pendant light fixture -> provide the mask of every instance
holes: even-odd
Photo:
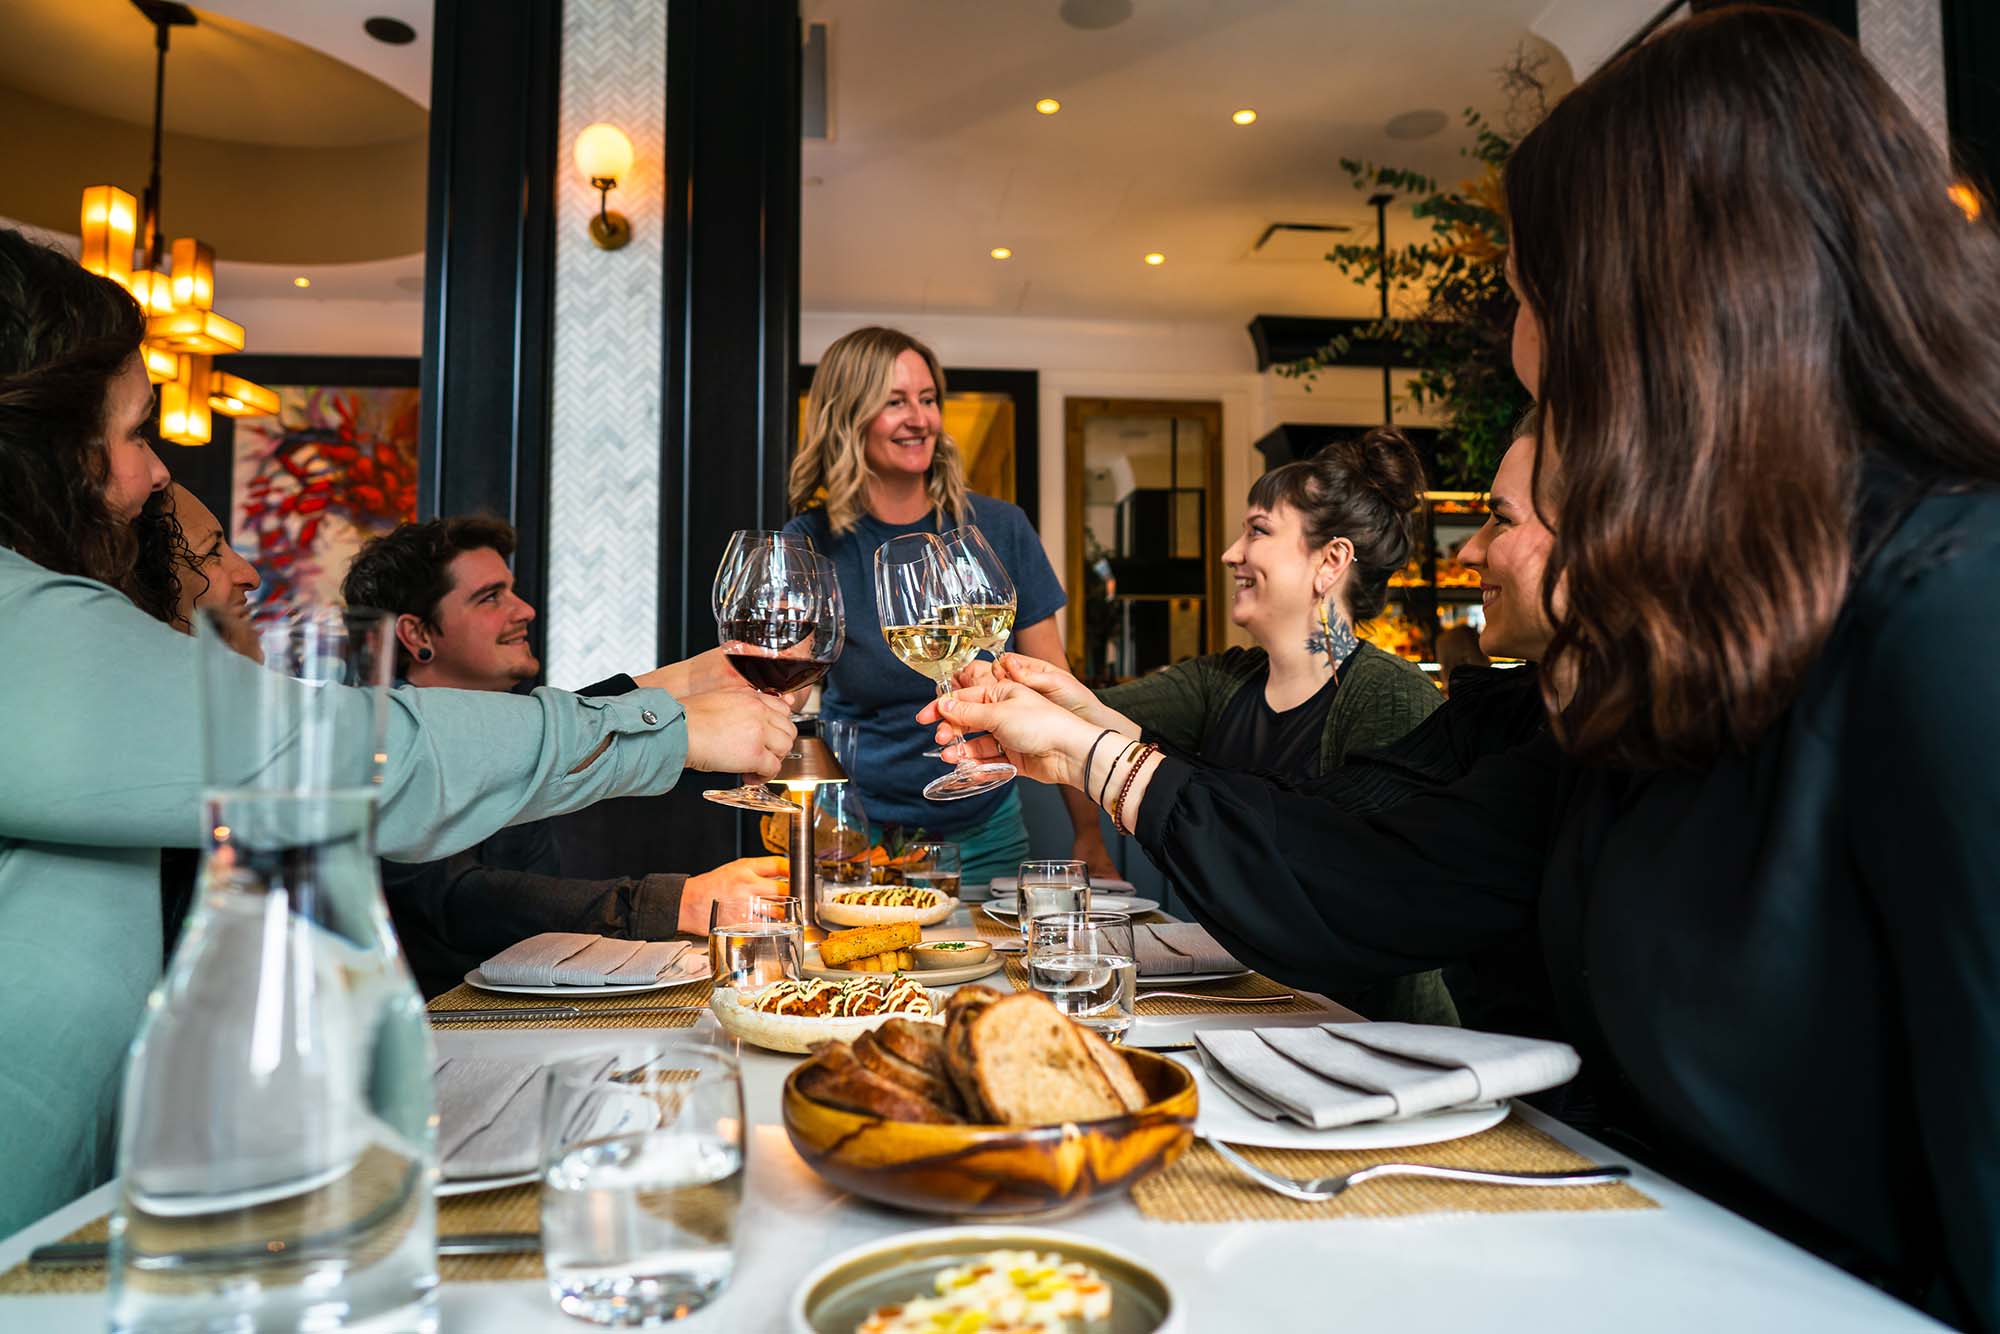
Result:
[[[244,328],[214,311],[214,250],[194,237],[181,237],[166,246],[161,219],[161,157],[165,63],[172,27],[196,25],[196,14],[184,4],[166,0],[130,0],[155,28],[156,68],[151,167],[143,204],[111,184],[88,187],[82,195],[80,263],[86,270],[116,280],[133,294],[148,317],[142,352],[150,381],[160,385],[160,433],[163,439],[182,445],[200,445],[211,440],[213,413],[235,416],[275,414],[280,403],[275,391],[213,368],[212,358],[244,349]]]

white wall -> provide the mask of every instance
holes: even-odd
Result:
[[[1252,443],[1279,423],[1375,424],[1381,418],[1380,373],[1374,370],[1336,369],[1319,373],[1309,391],[1303,382],[1257,372],[1247,325],[1227,325],[1063,320],[907,313],[807,312],[801,320],[801,361],[815,364],[833,339],[866,324],[897,327],[931,344],[946,367],[1037,371],[1039,392],[1039,512],[1043,544],[1059,576],[1064,573],[1066,556],[1064,403],[1071,397],[1137,398],[1220,402],[1222,406],[1222,498],[1225,533],[1235,526],[1241,502],[1264,463]],[[1398,420],[1431,425],[1430,419],[1398,406]]]

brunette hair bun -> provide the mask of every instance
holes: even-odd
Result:
[[[1374,428],[1358,438],[1331,442],[1309,459],[1285,464],[1259,477],[1250,490],[1249,505],[1269,510],[1282,503],[1301,514],[1307,547],[1316,548],[1343,537],[1355,548],[1354,573],[1348,589],[1349,611],[1357,623],[1379,615],[1386,600],[1388,578],[1404,567],[1416,545],[1418,503],[1426,485],[1421,462],[1409,440],[1394,428]]]

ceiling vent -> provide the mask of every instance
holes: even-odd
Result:
[[[834,135],[830,112],[830,29],[827,21],[810,21],[805,26],[803,37],[801,94],[801,117],[802,139],[814,142],[832,142]]]
[[[1322,262],[1329,251],[1354,229],[1345,224],[1306,222],[1273,222],[1265,228],[1250,249],[1247,258],[1256,262]]]

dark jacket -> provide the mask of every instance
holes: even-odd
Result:
[[[455,857],[424,863],[380,862],[385,897],[398,940],[426,1000],[451,989],[484,960],[527,937],[550,931],[583,932],[628,939],[662,939],[676,933],[684,874],[660,874],[624,879],[592,881],[563,878],[552,821],[536,821],[509,827]],[[631,677],[619,676],[575,692],[584,696],[621,695],[637,688]]]
[[[1577,767],[1546,736],[1477,762],[1462,781],[1369,817],[1348,816],[1321,799],[1170,760],[1156,773],[1139,816],[1139,838],[1221,942],[1246,963],[1295,985],[1337,986],[1461,959],[1530,926],[1538,932],[1564,1027],[1609,1101],[1606,1115],[1648,1144],[1659,1166],[1812,1249],[1949,1319],[1987,1330],[2000,1325],[2000,815],[1992,771],[2000,746],[2000,700],[1971,665],[2000,659],[2000,492],[1981,491],[1922,498],[1860,569],[1840,619],[1788,711],[1747,750],[1697,772],[1633,772]],[[1227,891],[1246,882],[1259,887],[1253,900]]]

